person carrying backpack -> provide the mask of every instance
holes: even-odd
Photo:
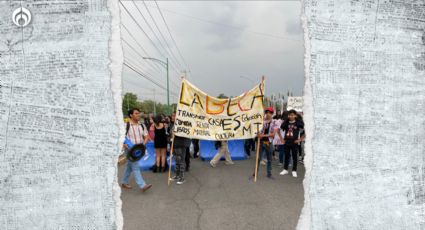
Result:
[[[138,109],[130,109],[128,114],[130,121],[126,123],[126,137],[134,144],[142,144],[146,145],[148,139],[148,135],[146,127],[145,128],[143,124],[139,124],[140,112]],[[129,177],[133,172],[136,183],[139,187],[142,192],[144,192],[153,186],[150,184],[146,184],[141,174],[140,167],[137,161],[133,162],[127,159],[127,163],[125,168],[123,177],[121,181],[121,187],[125,189],[129,189],[133,188],[129,184]],[[126,152],[129,151],[129,147],[124,143],[124,148]]]

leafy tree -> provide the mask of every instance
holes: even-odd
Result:
[[[225,95],[226,94],[221,93],[216,97],[222,99],[226,99],[229,97]]]
[[[122,107],[123,114],[126,116],[129,109],[136,108],[140,108],[140,107],[139,103],[137,99],[137,95],[132,93],[129,93],[129,92],[125,94],[123,98]]]

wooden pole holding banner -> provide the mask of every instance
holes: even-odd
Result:
[[[256,138],[258,139],[257,142],[256,157],[256,163],[254,175],[254,182],[258,181],[257,180],[258,171],[258,167],[259,161],[258,163],[259,158],[260,144],[260,139],[262,138]]]
[[[174,146],[174,134],[172,137],[171,146],[169,160],[170,158],[169,163],[169,168],[168,177],[167,181],[169,187],[170,184],[171,171],[172,165],[172,161]]]
[[[257,137],[257,141],[256,158],[256,163],[254,175],[254,182],[258,181],[257,180],[258,172],[259,161],[258,163],[259,157],[260,147],[261,147],[260,145],[261,141],[260,143],[261,138]],[[261,85],[264,86],[264,81],[265,77],[263,76],[262,75],[262,80]],[[257,134],[261,133],[260,132],[260,130],[257,130]],[[263,93],[264,95],[264,92]]]
[[[172,160],[174,148],[174,141],[175,135],[173,134],[172,135],[171,145],[170,154],[169,169],[167,182],[169,187],[170,184],[171,172],[172,164]],[[184,77],[183,75],[181,78],[182,82],[184,78]],[[180,88],[180,92],[179,96],[181,94],[181,90]],[[172,134],[173,132],[174,134],[174,130],[173,130]],[[174,127],[172,128],[174,129]]]

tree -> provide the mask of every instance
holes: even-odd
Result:
[[[223,99],[227,99],[228,98],[225,94],[221,93],[220,93],[217,98]]]
[[[141,111],[142,112],[146,114],[159,114],[172,115],[169,113],[171,113],[176,110],[177,104],[171,104],[169,109],[168,105],[159,103],[154,103],[154,101],[152,100],[145,100],[139,103]]]
[[[122,110],[124,115],[127,115],[128,110],[134,108],[139,108],[140,110],[140,105],[138,101],[137,100],[137,95],[132,93],[129,93],[129,92],[124,95],[122,105]]]
[[[137,95],[133,93],[126,93],[123,98],[122,109],[124,116],[127,116],[128,110],[134,108],[135,108],[139,109],[142,113],[147,114],[160,114],[171,115],[172,112],[176,110],[177,105],[176,103],[172,104],[168,107],[168,105],[159,103],[152,100],[150,100],[138,101]]]

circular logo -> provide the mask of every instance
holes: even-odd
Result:
[[[24,27],[28,25],[31,21],[31,14],[29,10],[23,7],[19,7],[21,8],[18,8],[13,12],[12,17],[13,23],[19,27]]]

